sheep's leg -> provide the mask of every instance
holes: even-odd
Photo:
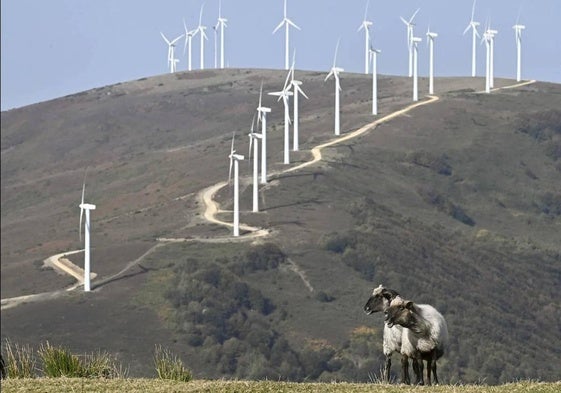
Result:
[[[383,374],[384,382],[388,383],[390,382],[390,378],[391,360],[391,354],[387,355],[386,354],[384,369]]]
[[[436,351],[432,362],[432,372],[435,386],[436,385],[440,384],[439,383],[437,375],[437,368],[436,355]]]
[[[409,371],[409,360],[407,356],[406,355],[402,355],[401,360],[401,383],[406,384],[410,384]]]
[[[431,372],[433,368],[433,361],[432,356],[431,356],[427,358],[427,385],[430,386],[431,384]]]
[[[424,375],[423,377],[424,370],[424,366],[423,361],[422,359],[418,361],[415,359],[413,366],[417,371],[415,372],[416,376],[416,384],[419,385],[424,385]]]

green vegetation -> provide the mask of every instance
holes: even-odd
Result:
[[[210,392],[223,393],[238,392],[251,393],[280,392],[303,393],[417,393],[423,392],[440,393],[557,393],[561,387],[561,383],[546,383],[520,382],[497,386],[473,385],[446,385],[426,387],[420,387],[396,385],[341,383],[296,383],[265,381],[256,382],[242,381],[194,381],[187,383],[150,379],[129,379],[95,380],[56,378],[58,379],[39,379],[5,380],[2,384],[2,390],[9,393],[14,392],[43,393],[76,392],[98,392],[115,393],[119,392],[136,393],[152,392],[157,393],[178,392]]]
[[[10,340],[6,339],[4,343],[4,347],[6,355],[5,362],[5,370],[7,378],[32,378],[35,373],[35,365],[36,363],[33,351],[30,347],[11,342]]]
[[[161,346],[156,346],[155,350],[154,359],[155,366],[159,379],[172,380],[182,382],[188,382],[192,380],[192,374],[184,365],[182,361],[168,349]]]

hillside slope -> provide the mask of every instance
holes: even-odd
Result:
[[[443,380],[498,383],[521,378],[560,380],[558,335],[561,328],[561,163],[561,86],[541,83],[497,91],[490,95],[476,94],[480,80],[448,78],[437,80],[440,100],[380,125],[363,136],[325,150],[322,162],[293,173],[276,175],[261,191],[263,212],[250,215],[251,191],[246,182],[242,195],[242,222],[275,230],[273,235],[257,242],[215,244],[192,241],[160,247],[125,275],[87,295],[77,292],[43,303],[33,303],[2,311],[2,337],[35,345],[44,339],[71,346],[75,351],[109,350],[129,364],[134,375],[150,375],[153,344],[172,346],[201,377],[217,377],[367,380],[380,371],[382,316],[365,317],[361,310],[373,287],[381,283],[418,302],[428,302],[440,309],[448,320],[452,340],[450,350],[440,363]],[[102,277],[110,276],[157,244],[157,238],[227,237],[229,229],[204,223],[195,193],[227,178],[230,133],[236,131],[238,152],[247,152],[247,134],[263,78],[266,91],[277,90],[285,80],[282,72],[250,70],[225,70],[174,74],[102,88],[2,113],[2,299],[63,288],[72,281],[40,266],[43,259],[56,253],[78,249],[78,206],[82,180],[87,166],[87,199],[99,206],[93,217],[94,270]],[[310,160],[308,149],[332,137],[332,85],[323,83],[323,73],[298,73],[311,100],[301,102],[301,151],[291,156],[296,163]],[[361,75],[343,75],[342,130],[347,133],[369,122],[369,78]],[[409,78],[380,77],[381,116],[402,108],[410,102]],[[274,109],[269,121],[270,169],[282,170],[282,106],[266,95],[265,103]],[[231,209],[231,192],[225,187],[215,197],[224,209]],[[81,264],[80,253],[70,259]],[[498,86],[513,84],[503,79]]]

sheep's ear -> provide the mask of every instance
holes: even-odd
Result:
[[[381,294],[384,298],[388,300],[388,302],[391,302],[393,299],[392,293],[387,290],[388,289],[383,289],[383,292],[382,290]]]
[[[412,310],[414,305],[415,304],[411,301],[407,301],[405,305],[406,308],[410,310]]]

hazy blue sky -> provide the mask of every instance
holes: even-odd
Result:
[[[160,30],[169,37],[183,34],[182,17],[191,28],[196,26],[202,0],[164,0],[158,1],[114,0],[1,0],[1,106],[4,110],[50,99],[100,86],[161,74],[167,72],[167,47],[160,35]],[[373,22],[374,45],[383,51],[379,58],[379,71],[384,74],[403,75],[407,73],[406,29],[398,16],[409,17],[418,7],[415,35],[425,38],[428,25],[439,34],[436,43],[436,76],[457,76],[470,74],[471,35],[462,33],[470,19],[472,0],[371,0],[368,16]],[[515,43],[513,27],[521,8],[521,23],[527,25],[523,35],[523,77],[561,83],[561,39],[559,33],[559,20],[561,16],[561,0],[477,0],[476,18],[483,26],[489,17],[493,28],[499,31],[495,46],[496,77],[515,77]],[[350,72],[363,72],[364,33],[357,30],[364,16],[366,0],[288,0],[288,15],[303,31],[291,30],[291,42],[297,50],[297,68],[324,71],[330,69],[337,39],[342,37],[338,65]],[[229,20],[226,32],[226,59],[231,67],[258,68],[282,68],[284,64],[284,33],[271,34],[282,18],[283,0],[222,0],[223,16]],[[203,24],[208,25],[205,59],[207,68],[214,67],[213,25],[217,22],[218,0],[206,0]],[[427,74],[428,51],[424,42],[420,47],[420,75]],[[478,45],[478,75],[484,72],[485,45]],[[178,52],[180,60],[178,71],[185,70],[187,65],[181,41]],[[199,42],[196,38],[193,48],[193,64],[199,68]]]

